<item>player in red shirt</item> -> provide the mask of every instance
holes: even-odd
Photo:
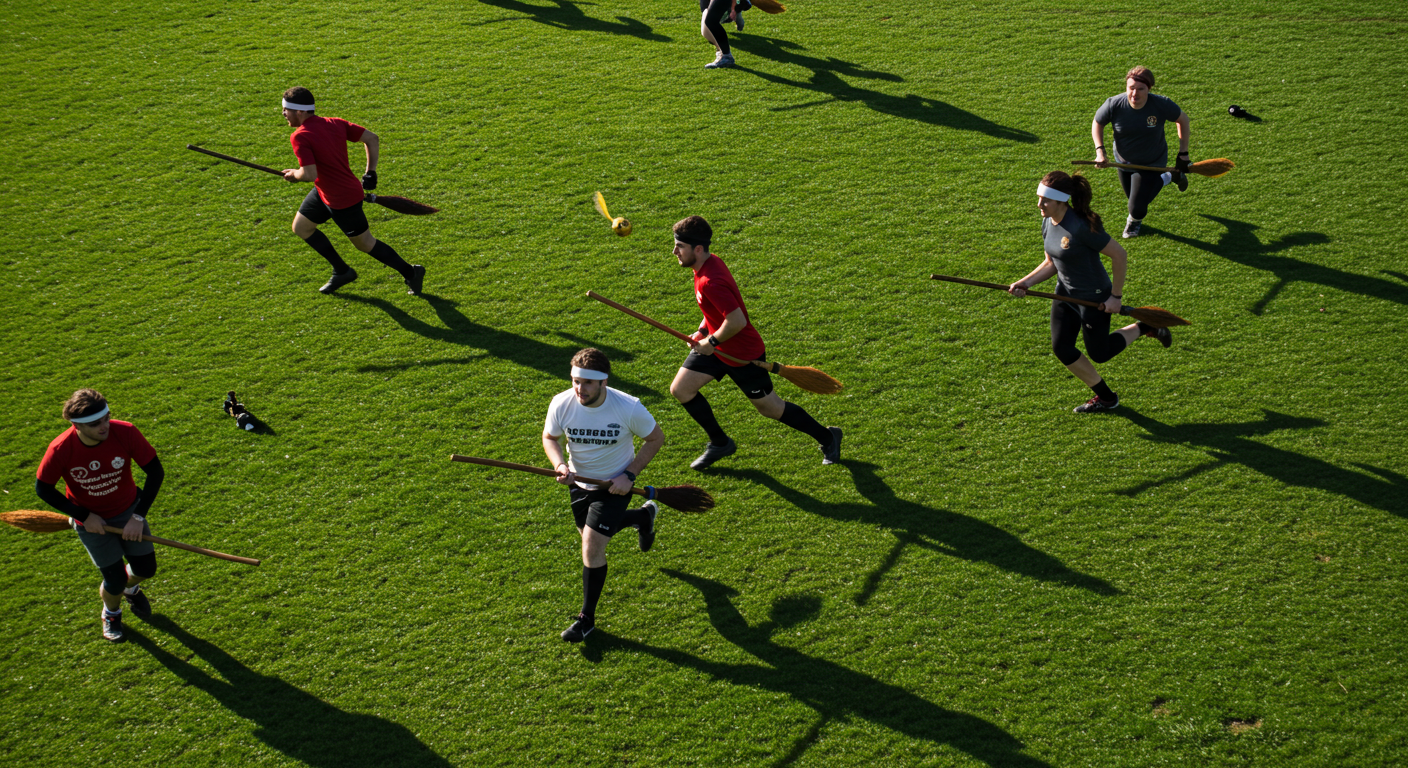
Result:
[[[316,186],[304,200],[292,224],[292,229],[333,266],[333,276],[318,290],[328,295],[357,278],[357,273],[338,254],[328,237],[317,228],[331,218],[356,247],[401,274],[411,295],[421,295],[425,270],[423,266],[409,264],[388,245],[372,236],[363,210],[364,190],[374,190],[377,184],[376,166],[379,158],[379,137],[361,126],[339,118],[325,118],[314,115],[314,97],[307,88],[293,87],[284,92],[282,115],[295,130],[289,139],[300,167],[283,171],[284,179],[292,183],[311,182]],[[347,143],[364,143],[366,148],[366,172],[359,181],[351,170],[347,149]]]
[[[136,615],[145,620],[151,616],[151,604],[138,585],[156,573],[155,547],[141,536],[151,534],[145,517],[164,480],[164,468],[152,447],[137,428],[128,422],[110,420],[107,400],[94,389],[80,389],[64,404],[63,415],[73,425],[50,443],[36,473],[36,494],[44,501],[70,517],[81,541],[103,578],[99,590],[103,604],[102,621],[104,638],[113,642],[123,642],[122,601],[124,594]],[[133,462],[142,468],[146,476],[145,488],[137,488],[131,470]],[[121,535],[105,533],[104,526],[121,527]],[[55,485],[61,477],[65,482],[65,492],[60,494]]]
[[[742,390],[759,413],[813,437],[823,451],[823,465],[839,462],[842,431],[839,427],[824,427],[799,406],[782,399],[773,389],[769,372],[762,367],[749,364],[737,365],[714,355],[715,349],[737,359],[748,361],[765,359],[765,347],[760,335],[751,323],[738,286],[723,261],[709,250],[713,229],[701,216],[690,216],[674,224],[674,254],[679,264],[694,271],[695,296],[705,318],[690,342],[692,349],[670,386],[671,393],[708,434],[710,441],[705,450],[691,465],[695,470],[703,470],[718,460],[736,452],[736,443],[722,430],[701,390],[703,386],[726,375]]]

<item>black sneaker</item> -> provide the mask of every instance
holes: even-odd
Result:
[[[1180,192],[1185,192],[1188,188],[1188,178],[1186,173],[1178,172],[1172,172],[1172,179]]]
[[[408,290],[408,294],[418,296],[420,295],[422,291],[425,273],[425,267],[421,265],[412,265],[413,271],[413,277],[405,281]]]
[[[582,642],[595,628],[594,622],[594,618],[586,616],[585,614],[579,613],[573,617],[574,621],[569,627],[561,633],[561,638],[566,641],[572,643]]]
[[[122,643],[126,639],[123,631],[121,614],[109,615],[104,609],[102,616],[103,637],[107,640],[113,643]]]
[[[352,282],[357,279],[358,274],[354,269],[350,268],[345,273],[334,273],[324,285],[319,288],[319,291],[324,294],[332,294],[341,287]]]
[[[1112,400],[1104,400],[1097,396],[1093,397],[1085,403],[1073,409],[1075,413],[1101,413],[1111,411],[1118,407],[1119,403],[1118,395]]]
[[[1140,335],[1154,338],[1160,342],[1164,348],[1169,348],[1172,343],[1171,331],[1167,328],[1158,328],[1148,327],[1150,328]]]
[[[1141,229],[1142,221],[1129,221],[1128,219],[1126,225],[1123,231],[1122,237],[1127,239],[1130,238],[1138,237]]]
[[[839,463],[840,459],[840,451],[842,436],[842,430],[838,427],[828,427],[832,437],[832,444],[828,447],[824,445],[821,449],[823,453],[823,465],[829,465]]]
[[[728,438],[727,442],[721,446],[714,445],[712,442],[706,445],[705,451],[690,464],[691,468],[702,471],[720,459],[734,454],[737,449],[736,443],[732,438]]]
[[[124,592],[125,597],[134,614],[145,622],[152,617],[152,611],[150,602],[139,586],[134,588],[136,592],[130,593]]]
[[[641,552],[648,552],[653,546],[656,536],[656,530],[655,525],[658,514],[658,505],[656,501],[650,499],[640,508],[647,516],[647,521],[639,527],[639,546]]]

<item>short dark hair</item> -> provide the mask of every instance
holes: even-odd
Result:
[[[107,406],[107,401],[102,394],[91,388],[85,388],[76,391],[68,398],[63,407],[63,415],[66,420],[88,416],[98,412]]]
[[[1152,90],[1155,82],[1153,72],[1144,66],[1138,65],[1129,70],[1126,76],[1126,80],[1133,79],[1143,83]]]
[[[703,217],[696,215],[691,215],[674,224],[672,231],[676,240],[692,245],[699,245],[708,248],[712,239],[712,229],[710,225]]]
[[[571,366],[596,371],[610,375],[611,369],[611,363],[603,352],[595,348],[585,348],[576,353],[572,359]]]
[[[296,104],[301,104],[314,105],[315,101],[314,97],[310,90],[301,86],[297,86],[287,89],[283,94],[283,99]]]

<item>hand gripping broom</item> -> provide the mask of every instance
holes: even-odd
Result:
[[[370,192],[365,192],[364,201],[380,205],[398,213],[410,215],[427,215],[435,213],[440,209],[404,197],[385,195],[380,195]],[[283,177],[281,172],[275,169],[257,164],[192,145],[186,144],[188,149],[251,168]]]
[[[655,500],[681,512],[703,512],[713,508],[715,504],[713,497],[701,488],[691,485],[632,488],[631,493]],[[450,460],[455,461],[516,470],[551,477],[558,476],[554,470],[483,458],[453,454]],[[579,477],[575,480],[592,485],[609,485],[610,481]]]
[[[1191,325],[1191,323],[1159,307],[1149,306],[1136,308],[1122,305],[1118,314],[1128,316],[1139,322],[1158,328],[1186,325]],[[939,280],[1006,291],[1009,286],[941,275],[931,274],[931,279]],[[1102,303],[1048,293],[1026,290],[1028,295],[1092,307],[1100,307]]]
[[[1200,161],[1189,166],[1188,172],[1211,178],[1216,178],[1226,174],[1236,166],[1230,159],[1222,158],[1216,158]],[[1140,170],[1164,172],[1177,172],[1177,167],[1158,167],[1109,162],[1106,165],[1117,168],[1129,170]],[[1097,161],[1087,160],[1071,160],[1072,164],[1079,165],[1095,165]]]
[[[37,533],[49,533],[71,529],[72,525],[68,516],[52,512],[37,510],[17,510],[0,514],[0,521],[20,529]],[[227,554],[155,536],[144,534],[141,540],[165,545],[224,560],[255,566],[260,564],[260,560]],[[104,526],[108,533],[121,535],[123,529],[113,526]]]
[[[715,354],[727,360],[740,364],[750,363],[764,368],[807,391],[820,394],[834,394],[840,392],[843,386],[838,380],[815,368],[783,365],[779,363],[760,360],[743,361],[715,349]],[[688,342],[693,341],[690,337],[629,308],[608,299],[592,291],[588,291],[587,296]]]

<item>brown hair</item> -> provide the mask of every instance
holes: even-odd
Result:
[[[676,223],[672,228],[674,239],[692,245],[701,245],[708,249],[712,239],[712,229],[710,225],[702,216],[692,215]]]
[[[288,89],[283,93],[283,99],[298,104],[315,105],[315,100],[313,94],[307,88],[300,86],[296,86]]]
[[[1103,231],[1103,223],[1101,217],[1091,209],[1093,194],[1091,184],[1085,177],[1078,175],[1071,175],[1059,170],[1046,174],[1041,180],[1041,184],[1071,195],[1067,205],[1089,223],[1093,231]]]
[[[1126,80],[1133,79],[1144,84],[1152,90],[1155,83],[1154,74],[1146,67],[1142,65],[1138,65],[1129,70],[1126,76]]]
[[[67,420],[84,417],[100,411],[107,406],[107,401],[102,394],[91,388],[84,388],[73,393],[63,406],[63,417]]]
[[[597,371],[610,375],[611,367],[610,361],[603,352],[595,348],[585,348],[576,353],[572,359],[571,365],[575,367]]]

